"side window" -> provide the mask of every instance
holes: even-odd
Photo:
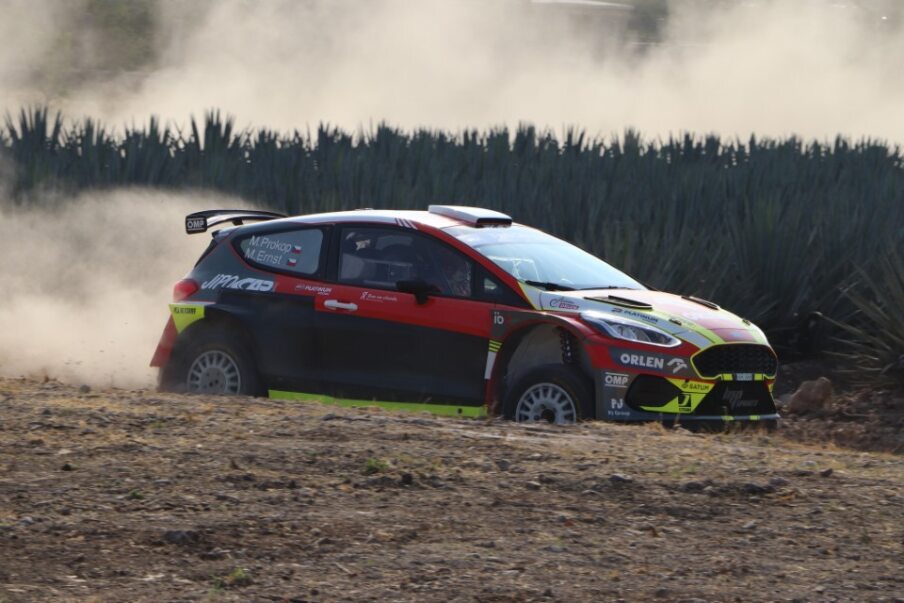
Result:
[[[485,270],[481,268],[477,274],[477,297],[483,301],[493,302],[493,303],[518,307],[523,307],[526,305],[523,299],[512,291],[509,287],[504,284]]]
[[[416,233],[395,229],[366,227],[358,228],[344,228],[340,240],[339,268],[338,279],[342,282],[361,286],[394,289],[400,280],[422,280],[434,286],[439,295],[458,297],[471,297],[473,264],[469,259],[443,244]]]
[[[313,275],[318,272],[324,235],[323,230],[316,228],[295,230],[247,236],[238,243],[242,256],[249,262],[265,269],[277,270],[305,276]]]

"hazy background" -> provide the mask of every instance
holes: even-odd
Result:
[[[115,125],[143,121],[153,113],[182,124],[187,116],[215,106],[237,117],[239,124],[291,129],[327,122],[353,130],[380,120],[407,127],[423,126],[452,129],[528,121],[555,129],[572,124],[606,135],[633,126],[650,136],[686,131],[832,138],[839,133],[904,141],[904,38],[901,27],[902,2],[895,0],[626,0],[614,3],[591,0],[192,0],[1,0],[6,18],[0,19],[0,107],[15,108],[26,102],[50,102],[71,116],[92,115]]]
[[[509,0],[131,0],[0,0],[0,110],[13,111],[32,103],[47,104],[73,118],[95,116],[113,128],[146,121],[152,113],[179,125],[213,107],[235,116],[239,125],[303,130],[324,121],[353,130],[385,120],[396,126],[455,129],[527,122],[557,130],[574,124],[594,134],[612,134],[633,126],[649,138],[687,131],[745,137],[794,134],[828,140],[839,134],[904,142],[904,44],[901,1],[783,0],[779,1],[639,0],[616,3]],[[14,204],[2,193],[6,170],[0,165],[0,279],[5,284],[0,313],[0,375],[50,375],[97,385],[145,386],[154,383],[147,365],[164,323],[172,284],[188,270],[208,240],[182,234],[182,216],[195,209],[241,204],[238,200],[146,191],[117,191],[84,195],[72,204],[52,203],[55,192],[40,194],[29,204]]]
[[[184,215],[201,207],[215,207],[224,202],[223,198],[168,194],[151,191],[132,190],[83,195],[68,203],[53,203],[51,195],[34,205],[14,207],[0,195],[0,280],[3,284],[3,300],[0,304],[0,375],[60,378],[71,382],[105,386],[147,386],[154,383],[154,372],[148,365],[164,325],[173,284],[185,274],[209,242],[206,236],[187,237],[182,229]]]

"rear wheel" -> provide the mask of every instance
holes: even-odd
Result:
[[[505,398],[504,411],[505,416],[518,422],[546,422],[558,424],[572,424],[584,419],[593,418],[593,394],[592,384],[586,376],[573,366],[556,364],[542,366],[532,370],[519,380],[508,392]]]
[[[173,358],[174,365],[162,384],[165,389],[189,393],[216,395],[263,395],[263,391],[253,358],[247,347],[239,337],[227,331],[207,329],[193,336],[184,349]]]

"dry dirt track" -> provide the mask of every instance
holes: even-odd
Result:
[[[242,398],[183,397],[140,391],[87,392],[53,383],[0,379],[0,601],[566,601],[900,601],[904,595],[904,477],[902,457],[798,445],[777,435],[664,433],[660,428],[594,424],[565,428],[463,420]]]

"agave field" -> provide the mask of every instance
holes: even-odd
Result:
[[[322,125],[315,131],[236,130],[232,121],[214,112],[182,129],[151,120],[146,126],[115,132],[92,120],[69,122],[39,107],[6,118],[0,153],[13,167],[12,197],[24,205],[36,192],[129,186],[210,189],[242,197],[250,203],[288,213],[306,213],[363,207],[425,208],[430,202],[488,206],[569,240],[657,288],[709,298],[763,326],[785,357],[831,353],[843,355],[857,374],[889,383],[904,381],[904,156],[899,148],[871,140],[803,141],[797,138],[732,140],[686,134],[663,140],[646,140],[634,130],[609,138],[593,138],[574,128],[558,135],[529,126],[451,133],[428,130],[405,132],[383,124],[355,134]]]

